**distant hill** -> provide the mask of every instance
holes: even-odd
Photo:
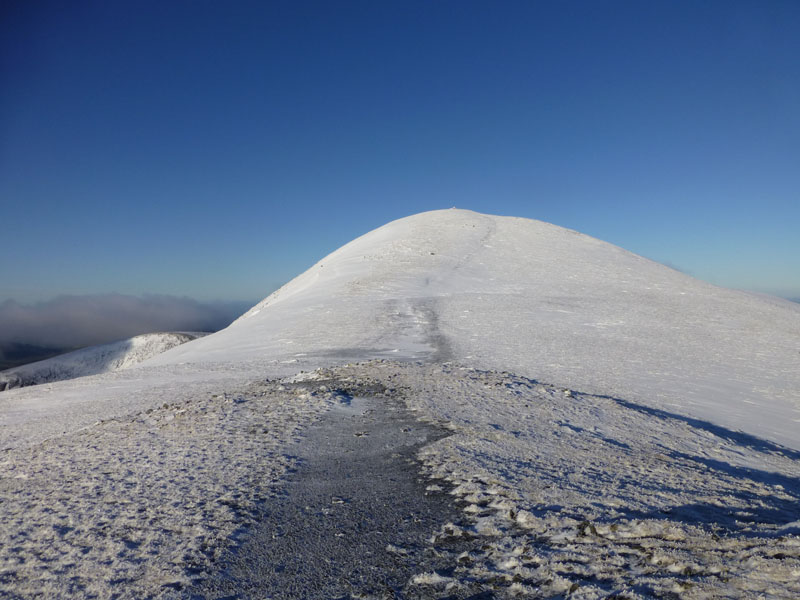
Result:
[[[205,333],[189,332],[172,332],[170,333],[150,333],[106,344],[88,347],[9,369],[0,372],[0,391],[8,389],[64,380],[118,370],[124,369],[179,345],[206,335]],[[12,355],[20,358],[46,354],[57,350],[18,344],[19,348],[11,348],[17,353]]]

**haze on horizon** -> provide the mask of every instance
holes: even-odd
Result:
[[[718,285],[800,299],[799,184],[800,140],[800,4],[789,2],[556,3],[390,2],[214,3],[210,2],[64,3],[5,3],[0,25],[0,191],[5,225],[0,239],[0,299],[35,305],[60,296],[161,295],[208,300],[258,300],[340,245],[388,221],[430,209],[451,207],[538,219],[586,233]]]

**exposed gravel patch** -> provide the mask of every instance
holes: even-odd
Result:
[[[338,405],[304,433],[287,451],[298,458],[299,465],[280,488],[278,497],[265,506],[258,524],[237,548],[228,553],[221,572],[190,592],[193,598],[251,598],[298,599],[428,597],[417,587],[403,590],[424,564],[426,569],[450,569],[449,558],[437,552],[428,542],[437,529],[461,515],[447,491],[449,486],[433,486],[420,475],[420,464],[413,458],[419,448],[447,435],[443,429],[419,421],[398,399],[377,395],[354,398],[349,406]]]

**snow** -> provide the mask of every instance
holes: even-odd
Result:
[[[143,334],[127,339],[100,345],[84,348],[47,359],[0,372],[0,390],[58,381],[125,369],[176,346],[206,335],[206,333],[188,332],[168,332]]]
[[[340,248],[254,307],[225,330],[152,359],[148,364],[219,362],[261,364],[266,368],[277,362],[308,369],[342,360],[372,358],[415,359],[446,358],[474,368],[504,370],[581,391],[618,396],[708,420],[800,449],[800,304],[716,287],[593,238],[543,222],[452,210],[424,213],[389,223]]]
[[[256,505],[274,496],[269,485],[297,462],[281,451],[321,410],[337,401],[334,393],[311,393],[304,387],[262,382],[217,393],[194,394],[188,398],[176,398],[174,394],[162,394],[163,404],[126,417],[112,417],[70,435],[63,435],[0,455],[0,509],[4,523],[0,531],[0,597],[114,597],[123,589],[125,598],[142,598],[187,585],[194,574],[208,568],[222,542],[253,521]]]
[[[613,592],[639,597],[669,597],[671,590],[692,591],[692,597],[800,597],[800,540],[795,518],[800,488],[800,453],[707,423],[614,398],[573,393],[514,375],[446,365],[417,366],[386,363],[344,368],[339,375],[352,378],[376,377],[407,390],[409,405],[433,421],[447,425],[454,433],[420,451],[428,474],[457,486],[450,492],[464,503],[464,523],[444,525],[431,542],[446,552],[448,540],[472,536],[473,550],[465,557],[451,553],[457,582],[485,582],[495,590],[547,598],[572,588],[584,598],[604,598]]]
[[[452,434],[418,451],[431,489],[447,489],[460,503],[462,517],[432,533],[429,544],[453,565],[445,574],[420,563],[406,590],[410,597],[466,597],[489,589],[501,597],[646,597],[650,596],[798,598],[800,542],[796,511],[800,490],[800,305],[713,286],[585,235],[542,222],[453,209],[424,213],[389,223],[340,248],[258,304],[225,330],[174,348],[124,370],[0,393],[0,516],[7,525],[0,535],[0,595],[169,595],[212,571],[214,552],[248,522],[248,507],[269,500],[295,462],[284,453],[306,427],[337,402],[337,390],[386,388],[420,418],[445,428]],[[234,497],[240,511],[217,499]]]

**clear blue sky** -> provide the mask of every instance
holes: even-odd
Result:
[[[800,2],[766,1],[345,2],[139,1],[56,2],[4,1],[0,17],[0,300],[40,301],[62,293],[164,293],[207,299],[258,299],[345,242],[392,219],[425,210],[455,206],[486,212],[535,218],[576,229],[719,284],[800,298]]]

